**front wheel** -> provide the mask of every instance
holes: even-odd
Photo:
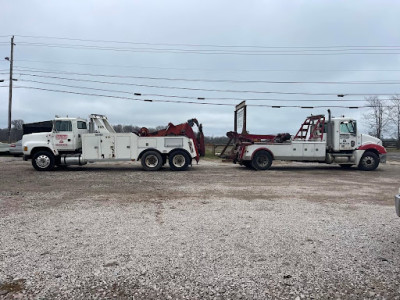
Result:
[[[39,151],[33,155],[32,162],[33,167],[38,171],[49,171],[54,169],[55,163],[55,158],[53,154],[51,152],[47,151]]]
[[[358,166],[360,170],[369,171],[375,170],[378,167],[379,163],[379,157],[374,152],[370,152],[369,151],[365,152],[360,161]]]
[[[272,163],[272,157],[270,153],[262,150],[255,153],[251,162],[253,168],[257,170],[265,170],[269,169]]]
[[[155,171],[159,170],[162,166],[163,161],[160,153],[156,151],[149,151],[145,153],[144,153],[141,159],[141,163],[143,168],[147,171]]]
[[[190,157],[185,151],[181,150],[174,150],[169,156],[169,163],[171,170],[178,171],[182,171],[187,170],[191,160]]]

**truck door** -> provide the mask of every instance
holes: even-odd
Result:
[[[77,149],[81,149],[82,147],[82,134],[88,133],[87,127],[87,123],[84,121],[77,120],[77,134],[75,134],[75,148]]]
[[[69,120],[56,120],[55,123],[54,142],[54,146],[57,150],[62,151],[74,151],[75,149],[74,135],[72,127],[72,122]]]
[[[339,144],[340,150],[354,150],[356,147],[356,141],[357,137],[356,130],[356,122],[352,120],[348,121],[342,121],[340,124],[340,131]]]

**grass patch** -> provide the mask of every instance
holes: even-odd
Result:
[[[205,153],[205,158],[209,159],[213,159],[217,160],[222,159],[218,156],[214,155],[213,150],[212,148],[208,148],[207,146]]]

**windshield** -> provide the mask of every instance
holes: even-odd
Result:
[[[72,122],[70,121],[56,121],[55,123],[55,127],[56,131],[72,131]]]

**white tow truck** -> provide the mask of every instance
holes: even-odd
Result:
[[[171,169],[180,171],[187,169],[194,158],[198,163],[200,156],[204,156],[204,138],[201,124],[199,125],[196,118],[175,126],[171,123],[163,130],[151,133],[147,128],[142,127],[138,133],[116,133],[108,121],[106,116],[94,114],[89,116],[90,122],[80,118],[57,117],[53,120],[24,125],[24,133],[22,141],[24,160],[31,159],[33,167],[39,171],[51,171],[55,166],[78,165],[83,165],[89,162],[109,161],[140,161],[144,169],[150,171],[157,171],[168,161]],[[196,137],[191,127],[195,124],[200,128]]]
[[[235,163],[258,170],[266,170],[270,168],[273,160],[278,160],[308,162],[315,162],[331,164],[333,163],[338,164],[343,168],[349,168],[357,165],[359,169],[368,171],[376,169],[380,163],[386,163],[386,150],[382,145],[382,140],[365,134],[360,134],[357,130],[356,121],[350,118],[342,117],[332,118],[328,109],[329,117],[327,121],[324,115],[314,115],[307,117],[295,136],[292,136],[288,133],[273,135],[253,135],[246,132],[241,134],[234,132],[228,132],[226,135],[235,141],[235,145],[231,153],[231,157]]]

